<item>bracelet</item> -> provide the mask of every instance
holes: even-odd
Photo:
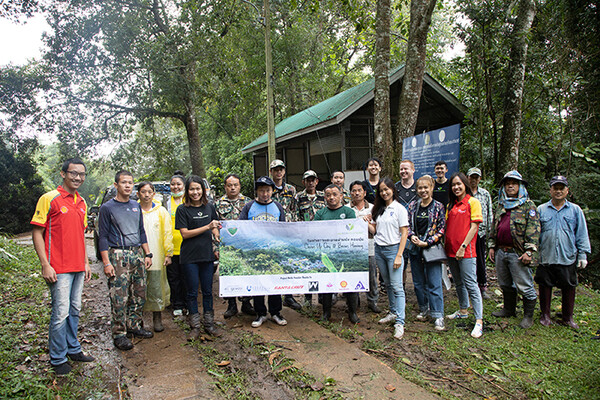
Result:
[[[105,263],[104,268],[111,266],[113,264],[106,264]]]

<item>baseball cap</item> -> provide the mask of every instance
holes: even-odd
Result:
[[[477,175],[481,177],[482,175],[482,173],[480,169],[475,167],[473,167],[468,170],[466,175],[469,176],[473,175]]]
[[[311,170],[307,170],[303,175],[302,180],[306,179],[310,177],[318,178],[317,173],[315,171]]]
[[[282,160],[278,159],[274,159],[270,164],[270,165],[269,169],[273,169],[279,167],[287,168],[285,166],[285,164]]]
[[[568,187],[568,182],[566,177],[561,175],[559,175],[551,178],[550,182],[550,186],[553,186],[554,184],[561,183]]]
[[[271,186],[274,190],[275,188],[275,184],[272,180],[272,179],[266,176],[260,176],[255,182],[255,189],[256,189],[261,186]]]

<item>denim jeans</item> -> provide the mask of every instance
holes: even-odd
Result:
[[[386,286],[388,296],[390,312],[396,315],[396,323],[404,326],[405,312],[405,295],[403,287],[403,275],[404,265],[397,269],[393,268],[394,261],[398,252],[399,244],[387,246],[380,246],[376,244],[375,249],[375,255],[378,266]]]
[[[432,318],[439,318],[443,317],[444,310],[444,306],[442,282],[442,263],[435,263],[425,264],[419,250],[418,254],[410,254],[411,266],[411,270],[415,292],[419,306],[421,312],[429,311]]]
[[[464,258],[460,260],[450,257],[448,260],[452,275],[455,283],[460,309],[467,309],[469,306],[469,300],[470,298],[473,308],[475,319],[482,319],[483,311],[483,304],[480,290],[477,282],[476,267],[476,258]]]
[[[268,310],[271,315],[277,315],[281,313],[282,307],[282,300],[281,295],[269,295],[267,300],[268,302]],[[267,316],[267,309],[265,305],[264,296],[253,296],[254,308],[258,316]]]
[[[498,249],[495,254],[495,261],[498,283],[502,287],[516,287],[517,291],[525,298],[529,300],[535,300],[537,296],[534,286],[533,273],[533,269],[526,266],[520,261],[518,255],[513,251],[507,252],[501,249]]]
[[[377,265],[375,260],[375,256],[369,256],[369,290],[366,295],[368,301],[370,302],[377,303],[379,298],[378,284],[377,273]]]
[[[199,312],[198,303],[198,290],[199,284],[201,288],[203,312],[208,312],[213,311],[213,300],[212,289],[213,279],[214,263],[212,262],[207,262],[187,264],[182,264],[182,268],[185,280],[186,290],[187,288],[186,303],[190,314],[196,314]]]
[[[67,361],[67,354],[76,354],[81,352],[81,346],[77,339],[77,334],[83,284],[85,276],[85,272],[77,272],[73,273],[65,273],[57,274],[57,282],[48,285],[50,290],[52,306],[49,329],[49,343],[50,363],[53,365],[59,365]]]

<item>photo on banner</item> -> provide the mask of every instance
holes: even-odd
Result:
[[[361,219],[297,222],[235,221],[223,221],[219,266],[220,270],[219,285],[221,298],[242,295],[296,294],[319,293],[335,293],[368,291],[368,276],[369,272],[367,223]]]

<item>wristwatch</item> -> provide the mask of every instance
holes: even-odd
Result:
[[[533,254],[531,251],[527,250],[525,253],[527,256],[531,258]]]
[[[153,254],[151,253],[147,253],[145,256],[145,258],[149,258],[151,259],[153,258]]]
[[[466,244],[462,243],[464,244],[461,244],[461,248],[467,249],[465,248],[467,247]]]

